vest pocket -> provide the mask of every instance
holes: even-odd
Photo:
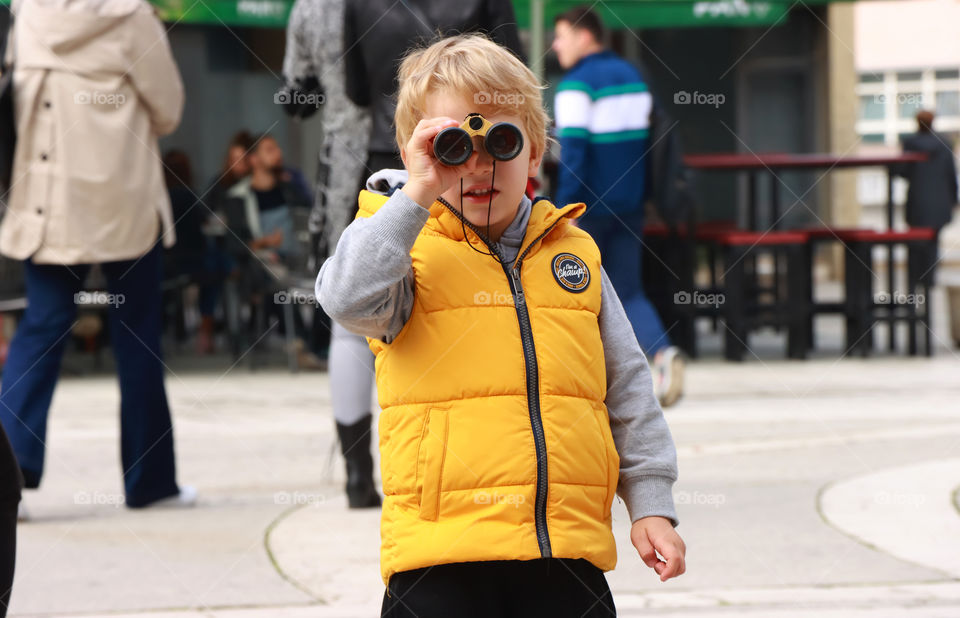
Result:
[[[419,518],[434,521],[438,519],[443,467],[445,458],[449,427],[448,410],[441,408],[428,408],[424,418],[418,449],[417,474],[417,493],[419,505]]]
[[[612,435],[608,413],[604,407],[596,408],[596,413],[600,432],[606,451],[607,475],[607,492],[601,516],[605,519],[609,518],[619,479],[619,467],[620,459]]]

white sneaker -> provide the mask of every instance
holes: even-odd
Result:
[[[30,520],[29,514],[25,506],[25,502],[21,499],[22,500],[18,503],[18,507],[17,522],[25,522]]]
[[[147,505],[148,508],[185,508],[194,507],[197,502],[197,491],[194,486],[180,486],[180,492],[176,495],[156,501]]]
[[[670,346],[659,351],[655,356],[651,367],[654,375],[655,393],[662,407],[669,407],[676,403],[683,395],[683,387],[685,363],[680,350],[675,346]]]

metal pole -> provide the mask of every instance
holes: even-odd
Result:
[[[896,322],[893,318],[895,310],[894,301],[896,292],[895,290],[894,255],[895,245],[890,243],[887,247],[888,288],[889,292],[889,305],[888,310],[890,318],[889,323],[889,334],[888,349],[895,352],[896,346],[895,336],[896,328]],[[888,231],[893,231],[894,225],[894,175],[893,170],[889,165],[887,168],[887,186],[888,190],[887,213],[887,219]],[[908,328],[911,326],[908,321]],[[872,261],[867,263],[872,264]]]
[[[544,64],[543,60],[545,52],[544,33],[544,4],[545,0],[531,0],[530,7],[531,14],[530,17],[531,38],[530,51],[530,67],[532,71],[541,82],[544,80]]]

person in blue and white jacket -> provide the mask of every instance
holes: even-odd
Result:
[[[608,264],[615,265],[609,272],[614,287],[622,300],[642,349],[652,362],[655,389],[663,407],[671,405],[682,395],[684,362],[677,348],[672,345],[659,316],[643,291],[641,273],[642,244],[647,161],[650,121],[653,98],[641,74],[634,66],[603,46],[604,28],[599,16],[588,7],[577,7],[557,16],[555,20],[555,36],[552,46],[561,66],[568,71],[557,87],[554,109],[557,135],[561,147],[555,204],[585,202],[589,208],[577,223],[595,239]]]

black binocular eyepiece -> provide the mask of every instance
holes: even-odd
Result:
[[[456,166],[465,163],[474,152],[474,139],[482,139],[483,147],[492,158],[499,161],[508,161],[518,156],[523,149],[523,136],[518,127],[507,122],[491,123],[479,113],[470,113],[459,127],[451,127],[441,130],[434,139],[433,148],[435,157],[447,166]]]

